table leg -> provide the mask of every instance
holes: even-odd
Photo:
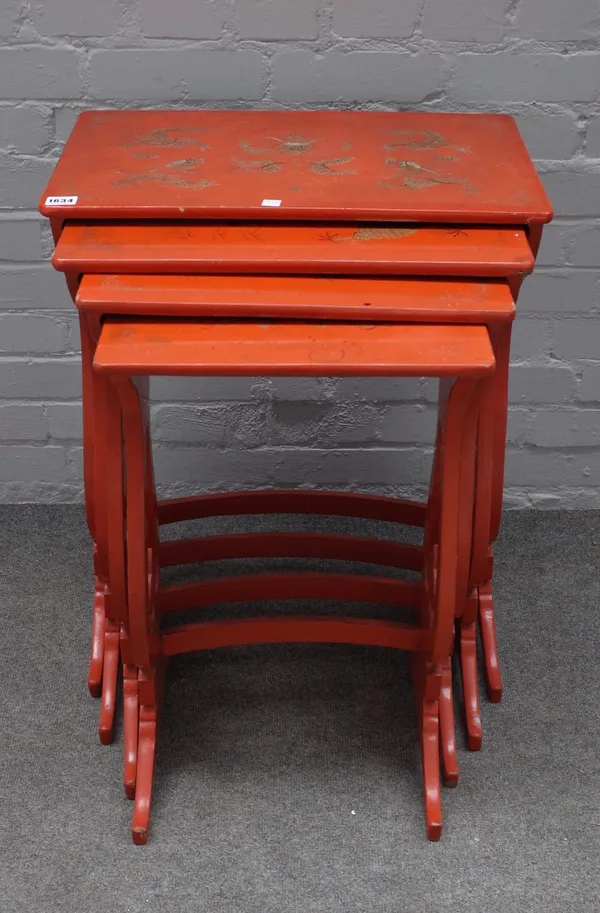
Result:
[[[140,672],[138,687],[140,696],[139,727],[137,775],[132,825],[132,839],[135,844],[144,845],[148,842],[157,738],[163,701],[165,678],[165,660],[159,660],[152,672]]]
[[[99,726],[100,740],[106,744],[113,740],[115,710],[119,665],[119,625],[123,595],[118,590],[118,576],[112,573],[115,582],[112,593],[109,584],[109,553],[107,508],[109,492],[106,485],[108,458],[106,447],[113,435],[107,435],[107,421],[110,414],[107,399],[111,392],[107,379],[93,371],[93,359],[99,331],[98,317],[80,313],[80,324],[82,351],[82,380],[85,496],[88,525],[94,541],[94,561],[95,589],[92,634],[92,647],[88,679],[90,694],[102,697]]]
[[[470,595],[476,599],[473,612],[463,619],[459,634],[459,640],[469,748],[476,750],[481,746],[481,722],[479,708],[477,662],[477,621],[480,629],[484,665],[490,699],[497,703],[501,698],[502,688],[495,624],[491,571],[493,564],[491,559],[493,543],[499,534],[502,510],[508,402],[508,388],[510,341],[512,325],[503,323],[489,327],[496,359],[496,372],[484,386],[479,422],[476,474],[476,493],[473,529],[473,545],[469,587]]]
[[[158,527],[149,431],[148,380],[139,378],[137,382],[120,378],[115,385],[119,395],[127,452],[125,482],[127,509],[125,513],[125,527],[110,524],[114,537],[126,535],[127,547],[127,584],[128,628],[131,634],[131,655],[128,646],[124,647],[127,663],[124,668],[125,714],[125,786],[127,794],[134,797],[132,837],[135,844],[145,844],[148,839],[157,736],[164,686],[165,661],[160,654],[160,645],[156,629],[156,599],[158,584]],[[120,413],[115,401],[111,400],[113,416]],[[133,678],[137,670],[137,682]]]
[[[465,423],[460,470],[460,499],[461,511],[458,535],[456,589],[456,632],[457,642],[460,647],[462,633],[467,623],[475,624],[477,616],[477,606],[470,594],[469,578],[474,536],[478,534],[474,526],[476,445],[479,413],[481,409],[474,408],[469,411]],[[447,784],[454,786],[458,781],[458,763],[456,752],[451,665],[448,661],[442,672],[442,686],[440,696],[440,730],[444,778]],[[477,738],[481,741],[481,723],[478,704],[477,677],[472,675],[472,667],[467,663],[463,663],[461,668],[463,684],[463,705],[469,745],[474,748]],[[439,500],[440,477],[441,429],[444,423],[451,386],[447,381],[441,381],[439,391],[439,407],[438,430],[433,471],[433,484],[437,486]],[[479,402],[483,403],[486,389],[486,382],[480,384]],[[487,528],[479,531],[487,545]],[[461,657],[465,655],[464,651],[459,651]]]
[[[494,350],[496,361],[496,370],[492,380],[494,390],[493,401],[494,399],[493,457],[492,461],[493,471],[491,487],[492,494],[491,507],[490,545],[497,540],[499,534],[502,514],[507,426],[508,412],[508,394],[510,347],[512,324],[500,324],[490,329],[490,335]]]
[[[441,754],[443,778],[450,785],[456,785],[458,777],[453,717],[451,659],[455,622],[462,614],[469,567],[474,491],[474,456],[480,389],[481,385],[459,380],[450,387],[447,381],[440,384],[439,422],[434,465],[429,499],[424,551],[425,613],[430,614],[435,634],[431,658],[415,657],[413,664],[415,683],[421,733],[426,822],[428,840],[439,839],[442,827],[439,788],[439,758]]]
[[[124,746],[124,774],[123,779],[125,792],[128,798],[134,799],[136,790],[137,770],[139,712],[138,689],[138,674],[137,667],[129,664],[123,664],[123,697],[124,701],[123,722]]]
[[[91,645],[91,652],[88,673],[88,690],[93,697],[100,698],[102,691],[102,680],[104,660],[105,616],[105,585],[95,573]]]
[[[105,598],[107,583],[106,556],[103,552],[103,544],[98,545],[98,532],[96,512],[96,499],[94,466],[96,458],[94,445],[95,437],[94,417],[95,413],[94,394],[95,381],[92,367],[95,344],[90,327],[84,316],[80,314],[80,327],[82,358],[83,447],[84,465],[84,489],[86,513],[88,528],[94,542],[94,594],[91,653],[88,675],[88,688],[93,697],[99,697],[102,693],[102,685],[104,665],[104,649],[106,630]]]
[[[502,695],[502,682],[498,660],[498,650],[491,580],[478,587],[479,626],[484,657],[488,696],[489,700],[494,703],[500,702]]]
[[[441,680],[441,687],[439,703],[439,722],[442,769],[444,784],[448,787],[454,787],[458,784],[459,774],[456,744],[452,676],[451,657],[442,665]]]
[[[463,616],[459,622],[457,627],[464,708],[468,748],[473,751],[481,749],[482,739],[482,728],[479,698],[476,636],[476,621],[470,621]]]

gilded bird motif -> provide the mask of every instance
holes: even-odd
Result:
[[[305,154],[312,151],[314,145],[319,142],[321,138],[313,139],[309,139],[301,135],[295,134],[289,134],[282,138],[272,137],[266,137],[274,143],[274,147],[260,147],[254,146],[244,141],[239,141],[239,147],[245,152],[252,155],[264,155],[275,151],[280,154],[288,154],[296,156]]]

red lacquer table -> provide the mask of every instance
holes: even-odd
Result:
[[[461,618],[469,566],[477,419],[482,393],[496,368],[492,347],[486,327],[431,324],[293,321],[132,318],[106,317],[94,358],[94,371],[111,380],[104,425],[107,447],[110,607],[114,609],[115,586],[126,588],[125,610],[120,620],[120,638],[125,674],[125,786],[134,801],[132,837],[137,844],[148,840],[154,765],[167,659],[178,654],[242,645],[299,642],[353,644],[407,651],[413,676],[420,738],[426,830],[429,840],[439,840],[442,828],[440,772],[448,786],[458,783],[450,668],[455,622]],[[258,533],[161,542],[150,445],[147,377],[163,374],[193,376],[427,376],[439,378],[442,388],[433,472],[425,511],[423,544],[419,547],[369,538],[294,532],[287,535]],[[191,516],[260,512],[324,512],[396,520],[410,514],[410,505],[395,500],[353,494],[296,492],[248,492],[229,495],[188,497],[177,505]],[[321,557],[369,562],[380,568],[408,567],[421,573],[418,581],[379,576],[316,571],[246,574],[167,585],[160,579],[163,564],[246,557]],[[347,603],[386,603],[391,618],[307,614],[278,617],[273,613],[227,619],[207,620],[204,611],[192,624],[169,624],[174,612],[239,602],[268,602],[272,600],[314,599]]]
[[[469,747],[481,746],[476,660],[476,624],[479,617],[490,698],[501,699],[492,595],[492,546],[498,534],[502,502],[510,331],[519,285],[533,267],[544,223],[551,219],[551,208],[511,117],[483,115],[341,112],[97,112],[81,115],[41,201],[41,211],[50,218],[56,245],[54,265],[66,273],[69,289],[79,305],[82,341],[86,509],[95,547],[96,590],[90,691],[104,694],[100,728],[102,740],[111,740],[118,664],[119,629],[106,610],[111,597],[106,511],[105,440],[102,425],[108,393],[106,378],[91,368],[104,314],[204,317],[261,317],[425,323],[484,323],[493,343],[496,367],[480,408],[471,551],[459,635]],[[158,504],[158,518],[178,519],[190,513],[184,503]],[[424,505],[408,504],[397,517],[424,526]]]

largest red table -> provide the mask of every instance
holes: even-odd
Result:
[[[81,114],[40,203],[41,212],[50,218],[57,249],[55,265],[66,272],[71,295],[76,298],[82,273],[293,273],[405,275],[506,278],[515,297],[538,249],[543,225],[551,219],[551,207],[512,119],[501,115],[346,112],[98,111]],[[497,366],[489,404],[480,417],[474,548],[470,570],[471,614],[463,630],[465,652],[474,657],[474,613],[479,607],[491,698],[500,699],[501,686],[497,668],[491,583],[491,547],[498,534],[501,514],[506,427],[510,321],[496,321],[482,306],[481,321],[490,326]],[[103,310],[87,300],[80,303],[83,367],[85,492],[88,521],[95,544],[96,594],[93,656],[90,668],[90,689],[99,694],[104,666],[106,712],[114,705],[115,651],[103,651],[105,638],[119,634],[105,630],[105,598],[109,595],[102,426],[103,379],[91,370]],[[206,298],[186,303],[191,314],[230,312],[232,303],[208,291]],[[470,746],[478,748],[477,706],[471,710]],[[205,249],[207,227],[212,229],[213,255]],[[103,730],[105,739],[112,736],[112,721]],[[162,306],[165,316],[182,311]],[[476,701],[471,675],[470,701]],[[259,300],[251,313],[260,315]],[[461,320],[459,307],[452,319]]]

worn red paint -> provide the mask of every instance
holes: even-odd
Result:
[[[551,207],[512,119],[503,115],[309,111],[106,111],[81,114],[42,200],[41,211],[51,217],[75,218],[193,219],[197,218],[274,219],[414,220],[419,222],[460,221],[488,224],[521,224],[550,221]],[[78,195],[77,207],[56,210],[45,205],[46,196]],[[282,201],[278,208],[264,208],[263,199]]]

